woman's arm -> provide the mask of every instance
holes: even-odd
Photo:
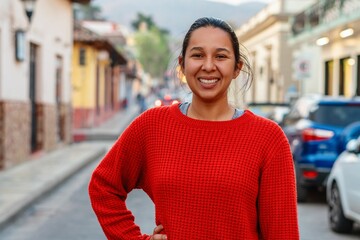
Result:
[[[141,143],[141,137],[136,136],[137,131],[137,124],[133,124],[128,127],[106,155],[94,171],[89,184],[89,194],[92,207],[105,234],[108,239],[122,239],[126,240],[133,239],[150,239],[150,236],[141,234],[140,228],[134,222],[134,217],[131,212],[127,209],[125,202],[127,195],[132,189],[141,187],[142,175],[142,161],[143,155]]]
[[[295,239],[299,239],[299,234],[297,214],[296,188],[295,183],[295,175],[291,151],[287,139],[280,128],[275,128],[271,135],[270,133],[267,141],[269,146],[265,151],[265,161],[262,169],[259,189],[258,208],[258,212],[261,234],[263,239],[285,239],[290,240]]]

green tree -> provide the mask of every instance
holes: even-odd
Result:
[[[150,29],[156,26],[151,16],[147,16],[141,13],[137,13],[137,19],[131,22],[131,24],[134,30],[138,31],[140,30],[140,26],[143,22],[144,23],[147,25],[148,29]]]
[[[135,36],[135,45],[137,54],[137,58],[142,65],[145,71],[149,73],[151,76],[160,78],[163,77],[164,73],[167,69],[169,61],[170,61],[171,53],[169,45],[169,38],[168,31],[160,28],[156,25],[151,16],[146,16],[140,13],[139,13],[137,19],[132,22],[132,26],[137,30]],[[147,25],[145,30],[140,27],[143,22]]]
[[[91,4],[74,4],[73,7],[74,16],[75,20],[104,20],[104,19],[101,14],[101,8],[98,6]]]

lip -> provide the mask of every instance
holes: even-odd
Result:
[[[215,87],[220,80],[220,78],[216,77],[208,76],[206,77],[199,77],[198,80],[199,81],[201,86],[204,88],[209,89]]]

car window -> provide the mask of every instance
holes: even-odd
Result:
[[[314,101],[305,98],[303,99],[299,99],[290,110],[290,111],[287,115],[284,120],[285,122],[285,124],[290,124],[302,118],[308,118],[309,112],[310,111],[309,109],[314,105]]]
[[[309,119],[318,123],[328,125],[332,125],[337,126],[344,127],[356,121],[359,121],[360,117],[360,105],[320,105],[315,109],[313,110],[309,116]]]

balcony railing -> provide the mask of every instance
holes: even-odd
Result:
[[[309,8],[302,12],[296,15],[292,19],[292,32],[294,36],[298,35],[306,31],[308,31],[321,25],[330,24],[343,18],[347,18],[350,16],[355,14],[360,15],[360,0],[321,0],[313,5]]]

